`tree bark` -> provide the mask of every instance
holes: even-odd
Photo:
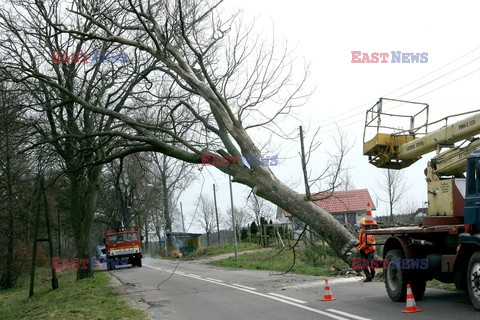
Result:
[[[175,244],[173,243],[172,234],[171,236],[172,228],[172,221],[169,200],[170,202],[169,191],[167,185],[167,180],[168,178],[166,174],[166,167],[165,167],[161,171],[162,189],[163,198],[162,196],[164,210],[163,210],[165,222],[166,236],[167,234],[166,240],[167,254],[177,249]],[[164,156],[164,165],[166,160]]]
[[[90,171],[86,180],[80,172],[76,174],[72,173],[69,174],[70,186],[70,219],[74,236],[74,240],[77,251],[77,257],[79,260],[84,259],[91,261],[92,255],[90,240],[90,231],[96,205],[98,195],[100,174],[101,174],[101,166],[94,166]],[[88,262],[88,268],[82,268],[82,264],[77,271],[77,280],[93,277],[92,266]]]

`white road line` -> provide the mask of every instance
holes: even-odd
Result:
[[[194,274],[188,274],[188,276],[199,278],[202,278],[202,276]]]
[[[206,278],[206,279],[219,282],[223,283],[224,281],[218,279],[210,278]]]
[[[250,287],[249,287],[238,284],[233,284],[231,285],[237,286],[241,288],[242,288],[255,291],[258,289]]]
[[[320,281],[307,282],[309,283],[296,284],[283,287],[286,289],[294,289],[315,288],[323,288],[324,286],[324,280],[318,280]],[[345,283],[349,283],[358,282],[364,278],[360,277],[350,277],[348,278],[343,278],[329,279],[329,283],[330,285],[334,284]]]
[[[300,300],[286,296],[274,293],[268,293],[271,295],[276,296],[280,298],[282,298],[298,303],[306,304],[308,302]]]
[[[361,320],[371,320],[371,319],[359,316],[358,316],[345,312],[334,309],[327,309],[327,311],[333,312],[341,315],[349,317],[354,319]]]
[[[205,279],[205,278],[192,277],[185,274],[181,276],[189,277],[194,279],[211,283],[227,287],[246,292],[251,294],[260,296],[286,304],[315,313],[319,314],[338,320],[350,320],[352,319],[345,318],[331,313],[316,309],[300,304],[286,300],[282,299],[269,295],[246,289],[228,284]]]

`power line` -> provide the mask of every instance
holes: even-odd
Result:
[[[440,79],[458,70],[475,61],[480,59],[480,57],[478,57],[456,68],[451,71],[440,76],[430,81],[411,90],[401,95],[396,97],[395,99],[399,99],[399,98],[404,96],[423,87]]]
[[[480,68],[478,68],[473,71],[459,77],[447,83],[429,91],[414,98],[410,99],[411,100],[415,100],[426,95],[438,90],[449,85],[470,75],[476,72],[480,71]],[[404,102],[398,104],[397,105],[385,110],[386,111],[390,111],[395,109],[404,104],[406,103]],[[354,124],[355,124],[363,120],[364,119],[359,119],[346,124],[344,124],[344,126],[348,126]],[[332,128],[324,131],[319,131],[319,134],[323,134],[331,132],[335,130],[336,130],[336,128]],[[480,59],[480,57],[478,57],[470,62],[450,72],[449,74],[476,60]],[[344,119],[337,122],[334,124],[338,124],[338,123],[354,117],[353,114],[352,116],[344,118]],[[443,77],[444,76],[441,76],[429,82],[430,83],[431,83]],[[356,115],[357,116],[364,113],[364,111],[362,111],[362,112]],[[403,95],[399,96],[394,99],[397,99],[403,96]],[[410,93],[416,90],[412,90],[407,93]],[[424,85],[421,86],[417,88],[417,89],[424,86]],[[328,127],[332,125],[327,125],[327,127]]]
[[[421,80],[454,63],[474,52],[480,49],[480,46],[475,48],[455,59],[421,77],[402,86],[388,93],[382,96],[388,96]],[[428,82],[405,93],[396,97],[397,99],[417,90],[446,76],[474,62],[480,58],[478,57],[474,59]],[[321,120],[313,124],[313,125],[333,119],[343,116],[347,113],[362,108],[367,104],[377,102],[375,101],[371,101],[360,105],[354,108],[349,109],[341,114],[324,119]],[[358,116],[364,113],[364,111],[361,111],[337,121],[333,122],[335,123],[325,125],[326,128],[333,125],[347,120]]]

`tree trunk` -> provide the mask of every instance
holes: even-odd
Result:
[[[163,199],[163,206],[164,210],[163,210],[165,222],[166,236],[167,234],[166,240],[167,254],[172,251],[177,249],[175,245],[172,240],[172,234],[171,236],[172,228],[172,222],[170,208],[169,200],[170,200],[168,187],[167,182],[168,177],[166,175],[166,157],[164,157],[164,167],[161,171],[162,189]]]
[[[146,215],[144,229],[145,237],[144,248],[146,254],[148,251],[149,234],[148,231],[148,218]]]
[[[6,143],[6,163],[4,168],[7,179],[7,201],[6,210],[8,219],[7,244],[7,252],[5,270],[2,276],[2,287],[5,289],[13,287],[15,281],[14,276],[15,269],[13,264],[14,252],[14,218],[13,214],[14,208],[13,200],[14,198],[13,191],[13,187],[10,148],[10,144],[9,133],[8,131],[5,137]]]
[[[101,172],[101,166],[97,166],[90,169],[86,179],[81,172],[69,174],[70,186],[70,220],[71,220],[77,254],[76,258],[80,260],[85,259],[91,261],[92,254],[90,240],[90,232],[97,201],[99,186],[99,180]],[[92,267],[90,263],[84,265],[89,266],[83,269],[81,264],[77,271],[77,280],[93,277]]]
[[[268,168],[258,167],[254,167],[250,174],[244,174],[245,171],[241,170],[235,171],[233,181],[242,183],[256,189],[259,196],[274,203],[305,223],[312,229],[318,232],[327,242],[332,248],[346,263],[350,264],[352,256],[356,253],[355,246],[358,240],[340,224],[331,214],[309,201],[305,201],[303,196],[292,190],[286,186],[274,176]]]
[[[207,246],[210,246],[210,232],[208,232],[206,233],[207,241]]]
[[[59,286],[55,268],[53,268],[52,262],[53,256],[54,258],[53,242],[50,219],[50,211],[48,201],[46,194],[46,191],[44,185],[44,177],[42,176],[40,181],[41,185],[42,194],[44,205],[45,219],[47,231],[48,239],[49,252],[51,271],[52,276],[51,280],[52,290],[56,290]]]

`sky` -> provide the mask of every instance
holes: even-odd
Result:
[[[388,213],[387,204],[382,201],[381,180],[382,170],[372,166],[362,154],[365,113],[380,97],[428,103],[429,107],[429,120],[433,121],[457,113],[480,109],[480,41],[478,34],[480,27],[480,3],[473,1],[390,1],[342,1],[226,0],[223,5],[224,14],[240,10],[245,21],[255,20],[254,32],[267,37],[271,34],[288,42],[298,60],[310,63],[311,68],[307,86],[315,90],[307,103],[296,113],[296,117],[285,120],[289,127],[303,126],[307,129],[306,140],[320,127],[318,138],[322,145],[312,157],[310,169],[321,174],[326,164],[326,154],[334,149],[333,141],[337,126],[348,134],[348,140],[354,144],[347,158],[347,162],[354,185],[357,189],[367,188],[378,208],[374,215],[384,215]],[[199,178],[181,195],[187,226],[190,232],[201,232],[201,228],[191,221],[197,205],[196,200],[200,193],[212,198],[212,183],[218,186],[217,198],[219,210],[225,214],[230,205],[228,177],[212,167],[205,167],[199,174]],[[284,141],[274,138],[273,143],[281,146],[278,157],[282,159],[278,165],[270,168],[281,181],[298,181],[294,188],[298,192],[304,193],[299,155],[300,141]],[[426,184],[423,172],[427,161],[433,154],[423,155],[421,160],[403,170],[408,188],[398,209],[412,202],[420,206],[427,200]],[[364,53],[384,52],[391,53],[387,63],[352,63],[352,50]],[[400,51],[404,53],[427,53],[428,61],[424,63],[392,63],[391,51]],[[233,184],[234,205],[242,208],[246,203],[246,197],[251,190],[243,185]],[[393,111],[409,114],[411,105],[401,105]]]

